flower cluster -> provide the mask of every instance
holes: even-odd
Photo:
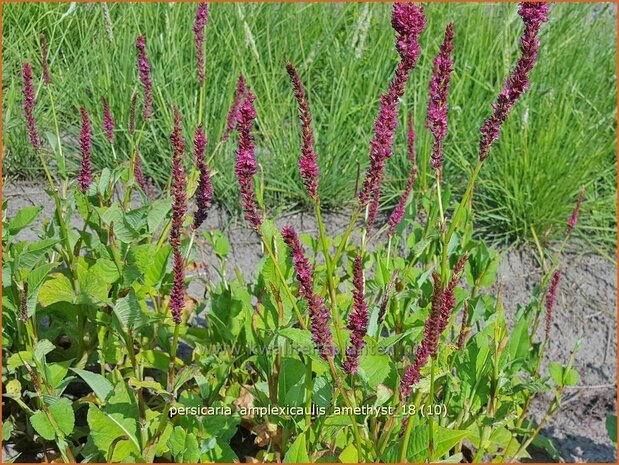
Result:
[[[396,229],[403,219],[407,202],[417,177],[418,171],[416,162],[415,141],[415,133],[413,123],[412,113],[410,113],[408,121],[407,135],[408,149],[408,158],[412,165],[406,187],[405,188],[399,201],[389,218],[388,222],[389,226],[388,233],[388,237],[393,237]]]
[[[170,295],[170,301],[169,305],[172,312],[173,319],[176,324],[180,324],[182,311],[185,307],[184,292],[184,261],[180,249],[182,227],[187,209],[186,187],[187,183],[183,164],[183,160],[185,149],[185,140],[183,135],[181,126],[182,118],[177,108],[174,108],[174,128],[170,137],[173,150],[172,169],[172,195],[173,199],[172,210],[172,222],[170,234],[170,243],[172,247],[173,255],[173,286]]]
[[[408,398],[413,387],[419,382],[421,370],[425,365],[430,357],[434,357],[438,349],[438,344],[440,336],[447,326],[449,318],[455,305],[454,291],[460,279],[460,276],[468,257],[465,253],[460,259],[454,268],[452,274],[449,284],[443,289],[440,275],[434,271],[433,275],[434,289],[432,300],[430,313],[425,323],[423,340],[416,351],[414,361],[407,368],[402,378],[400,386],[400,398],[403,402]]]
[[[93,179],[92,173],[91,162],[92,132],[89,116],[83,105],[80,109],[81,116],[80,147],[82,158],[81,165],[81,169],[77,179],[81,192],[86,193]]]
[[[443,162],[443,141],[447,134],[447,122],[448,110],[447,99],[451,75],[453,68],[453,61],[450,54],[453,52],[454,27],[451,22],[446,29],[443,42],[440,47],[440,51],[433,61],[433,67],[432,76],[429,89],[429,101],[427,114],[426,127],[433,133],[433,143],[431,157],[431,166],[435,169],[440,170]]]
[[[396,47],[401,57],[392,80],[386,93],[382,95],[379,113],[375,123],[374,132],[374,137],[370,144],[370,165],[367,171],[363,187],[359,193],[359,199],[360,207],[365,207],[372,199],[372,204],[368,215],[367,228],[369,233],[376,217],[381,184],[386,160],[392,156],[392,149],[395,130],[397,125],[398,107],[399,101],[403,94],[410,72],[415,65],[419,54],[419,36],[425,26],[426,21],[422,7],[407,3],[397,3],[393,5],[392,20],[392,25],[397,34],[396,41]]]
[[[231,107],[227,115],[226,122],[226,127],[222,136],[222,141],[225,142],[229,137],[232,132],[236,126],[238,122],[240,106],[244,98],[247,91],[243,75],[239,75],[236,87],[235,96]]]
[[[150,72],[150,64],[147,58],[146,51],[146,40],[144,36],[137,36],[136,45],[138,56],[138,69],[140,81],[141,81],[144,93],[143,112],[143,116],[144,120],[148,120],[152,115],[153,96],[152,83]]]
[[[200,87],[204,85],[205,77],[204,46],[204,30],[208,21],[208,6],[206,2],[201,1],[198,6],[193,28],[194,36],[194,40],[196,48],[197,65],[197,69],[200,85]]]
[[[46,85],[51,85],[51,77],[48,66],[48,52],[46,35],[43,32],[40,36],[41,52],[42,65],[43,75],[43,80]]]
[[[332,336],[329,326],[330,313],[323,301],[314,291],[313,282],[313,270],[312,266],[305,256],[294,227],[290,226],[285,226],[282,230],[282,236],[284,241],[290,249],[291,256],[293,260],[296,276],[300,286],[299,293],[307,301],[311,325],[312,338],[322,358],[326,359],[333,356],[334,352]]]
[[[578,218],[582,202],[584,201],[585,191],[583,186],[580,191],[577,201],[568,221],[567,230],[567,234],[568,236],[572,234],[575,227],[578,221]]]
[[[296,69],[292,63],[288,62],[286,68],[292,82],[295,97],[297,101],[302,130],[302,155],[299,161],[299,165],[300,175],[303,180],[309,195],[316,200],[318,199],[318,184],[319,170],[317,162],[317,157],[314,148],[314,139],[312,127],[312,119],[304,88],[299,75]]]
[[[255,99],[255,95],[250,91],[245,94],[245,97],[239,108],[238,126],[239,136],[236,160],[235,173],[239,181],[242,206],[245,212],[245,219],[254,229],[258,230],[262,224],[263,219],[258,210],[254,190],[254,180],[253,178],[257,171],[257,166],[255,158],[255,145],[252,133],[253,123],[256,117],[256,112],[253,103]]]
[[[347,327],[351,331],[350,340],[350,345],[346,352],[346,357],[342,367],[345,373],[352,374],[357,371],[360,355],[365,343],[364,338],[367,333],[369,318],[369,312],[365,297],[363,267],[361,255],[357,255],[354,262],[353,269],[353,307],[349,317],[349,321]]]
[[[198,229],[202,223],[206,220],[207,216],[212,200],[213,192],[213,188],[209,170],[206,164],[205,153],[207,138],[202,126],[203,125],[199,125],[195,132],[194,141],[194,159],[199,172],[199,179],[196,194],[196,202],[197,208],[192,225],[192,229]]]
[[[35,92],[33,82],[32,68],[29,63],[24,63],[22,70],[23,86],[23,90],[22,90],[24,98],[23,107],[27,129],[30,141],[34,149],[38,152],[41,148],[41,142],[34,117],[35,99]]]
[[[547,21],[548,4],[540,2],[521,2],[518,12],[525,25],[525,31],[521,38],[521,56],[505,83],[503,88],[493,106],[494,112],[484,123],[480,129],[481,135],[479,150],[479,161],[485,160],[493,143],[499,138],[501,128],[514,104],[529,87],[529,73],[533,69],[539,48],[539,41],[537,37],[542,23]]]
[[[155,187],[152,179],[148,178],[144,175],[142,170],[140,153],[138,148],[136,148],[135,153],[134,173],[135,179],[138,184],[149,199],[152,199],[155,195]]]
[[[553,309],[555,304],[558,287],[561,276],[561,269],[558,269],[552,274],[550,286],[548,292],[546,296],[545,305],[546,309],[545,318],[546,327],[545,328],[545,335],[547,340],[551,331],[552,323]]]
[[[108,141],[113,145],[114,139],[114,135],[115,123],[108,103],[106,99],[102,97],[103,113],[103,126],[104,132]]]

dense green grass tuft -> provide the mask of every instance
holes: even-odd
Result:
[[[242,72],[257,95],[259,160],[263,168],[267,205],[285,208],[302,207],[308,202],[296,166],[299,153],[299,134],[295,104],[284,66],[285,59],[295,62],[307,89],[315,121],[316,145],[321,170],[320,195],[326,208],[337,208],[352,200],[357,171],[367,165],[369,141],[380,95],[392,74],[396,61],[388,4],[255,4],[213,4],[206,37],[207,76],[205,113],[211,154],[217,149],[238,74]],[[482,171],[475,199],[480,205],[478,223],[483,233],[506,243],[529,239],[533,229],[539,237],[561,234],[581,184],[587,186],[587,201],[583,209],[581,234],[595,244],[610,248],[615,242],[616,220],[615,12],[600,4],[554,4],[540,38],[542,43],[530,90],[517,105]],[[170,153],[168,138],[172,125],[171,104],[181,107],[189,139],[198,121],[198,91],[192,29],[195,4],[109,4],[113,25],[113,42],[107,37],[101,4],[78,4],[74,10],[67,4],[8,4],[3,6],[3,108],[4,176],[40,177],[39,165],[27,143],[21,111],[20,66],[27,59],[39,69],[38,37],[41,31],[47,33],[55,93],[67,142],[75,140],[79,122],[78,107],[83,104],[92,112],[95,127],[101,131],[101,96],[107,96],[118,124],[119,152],[127,152],[130,143],[126,130],[131,92],[138,87],[135,59],[135,37],[140,33],[146,36],[155,87],[155,117],[142,141],[145,171],[162,183],[169,177]],[[514,4],[429,4],[426,9],[429,24],[422,37],[422,55],[407,90],[401,109],[414,112],[422,177],[417,188],[427,187],[429,137],[423,128],[431,63],[448,21],[456,23],[456,65],[450,96],[450,126],[446,146],[446,183],[459,193],[476,158],[480,126],[517,57],[518,38],[523,28]],[[238,205],[236,184],[233,177],[234,137],[214,154],[216,199],[231,209]],[[408,170],[405,153],[405,133],[401,125],[385,189],[384,208],[391,208],[403,188]],[[111,155],[102,133],[96,135],[95,166],[110,165]],[[42,91],[37,115],[43,132],[53,132],[51,115]],[[78,157],[71,155],[72,167],[77,167]],[[369,18],[365,35],[363,18]]]

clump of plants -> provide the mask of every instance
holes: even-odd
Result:
[[[52,218],[44,218],[35,241],[19,240],[20,232],[30,227],[42,210],[31,206],[3,220],[3,440],[41,452],[46,460],[97,462],[231,462],[236,461],[339,462],[513,461],[527,457],[531,444],[552,448],[538,433],[560,406],[563,389],[579,380],[571,360],[542,365],[552,335],[552,314],[561,272],[561,251],[574,230],[584,192],[568,222],[564,243],[555,254],[542,254],[543,272],[528,305],[520,307],[507,324],[500,284],[495,287],[498,253],[472,237],[473,193],[476,179],[512,107],[527,89],[539,48],[538,33],[549,12],[546,3],[521,2],[518,11],[524,25],[519,58],[482,126],[478,157],[462,199],[453,199],[442,170],[448,122],[448,92],[454,64],[456,25],[448,24],[434,62],[425,128],[433,134],[431,161],[435,186],[422,197],[410,199],[417,176],[414,123],[399,104],[418,59],[425,22],[424,8],[411,3],[396,3],[391,14],[399,63],[381,99],[370,147],[370,164],[356,194],[358,200],[345,233],[329,238],[321,214],[319,155],[315,152],[310,104],[300,76],[292,62],[285,65],[299,112],[301,135],[299,172],[315,210],[319,231],[317,238],[286,226],[280,232],[266,214],[255,151],[260,139],[251,83],[240,75],[221,143],[237,143],[235,172],[246,222],[262,242],[263,257],[249,282],[238,272],[233,280],[225,273],[230,244],[220,231],[203,229],[213,198],[205,124],[194,127],[190,164],[181,108],[156,109],[146,37],[136,37],[138,92],[131,99],[130,120],[120,127],[102,96],[103,128],[96,149],[108,151],[115,164],[95,174],[90,163],[96,131],[88,114],[96,109],[81,108],[79,173],[70,171],[64,139],[56,123],[54,136],[42,142],[34,114],[34,105],[56,106],[52,72],[46,65],[47,43],[42,36],[42,78],[36,81],[30,64],[23,64],[24,115],[32,146],[44,168],[55,207]],[[140,141],[157,112],[170,110],[175,117],[170,136],[170,182],[160,191],[141,171]],[[378,211],[385,165],[394,155],[394,134],[406,119],[410,175],[403,196],[383,226]],[[194,244],[198,235],[210,242],[217,262],[208,264],[219,277],[205,280],[205,298],[197,301],[186,294],[196,262]],[[193,29],[196,48],[198,113],[205,106],[204,34],[209,12],[206,3],[199,4]],[[529,419],[530,403],[541,391],[555,394],[538,424]],[[132,136],[131,152],[117,155],[113,140],[120,129]]]

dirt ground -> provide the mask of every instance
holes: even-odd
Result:
[[[577,340],[583,341],[574,366],[580,373],[580,383],[566,390],[561,409],[543,430],[543,434],[552,439],[564,462],[617,462],[616,448],[607,436],[605,421],[609,413],[616,414],[617,381],[617,267],[599,256],[573,250],[564,255],[562,264],[564,272],[555,309],[552,341],[547,354],[548,361],[566,362]],[[499,273],[507,315],[514,315],[517,305],[527,303],[532,290],[539,279],[538,267],[533,253],[527,250],[503,251]],[[232,277],[237,266],[248,279],[261,254],[260,240],[237,218],[232,218],[223,211],[215,209],[208,218],[204,229],[217,228],[227,233],[231,244],[228,272]],[[4,185],[3,200],[9,200],[7,211],[9,217],[20,208],[27,205],[44,205],[44,211],[51,211],[54,205],[40,187],[27,184]],[[317,234],[316,224],[312,214],[297,214],[276,219],[276,224],[280,227],[286,224],[294,224],[300,233]],[[348,222],[348,215],[342,214],[325,215],[329,233],[342,233]],[[209,246],[202,240],[198,240],[199,260],[206,264],[216,263]],[[541,396],[534,405],[533,413],[539,419],[552,399]],[[36,238],[35,231],[24,231],[20,239],[26,240]],[[199,285],[190,287],[190,294],[199,297],[203,292]],[[544,461],[549,459],[541,452],[533,456],[535,460]],[[215,276],[207,264],[205,272]]]

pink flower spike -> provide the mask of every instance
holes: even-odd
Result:
[[[81,124],[80,139],[80,149],[82,157],[81,166],[81,170],[77,179],[81,192],[86,193],[93,179],[92,173],[91,162],[92,133],[90,119],[85,108],[82,106],[80,110],[82,122]]]
[[[351,332],[350,338],[351,340],[350,345],[346,351],[346,358],[343,364],[343,371],[349,374],[354,374],[357,370],[360,356],[365,343],[364,338],[367,332],[369,321],[369,312],[365,297],[363,269],[362,259],[361,255],[357,255],[354,262],[353,269],[353,307],[349,317],[349,321],[347,327]]]
[[[244,101],[240,104],[238,123],[239,137],[236,155],[237,154],[235,172],[240,185],[241,203],[245,213],[245,218],[252,228],[258,230],[262,224],[263,219],[258,210],[254,190],[254,176],[257,171],[257,164],[255,158],[255,145],[252,133],[253,124],[256,117],[256,112],[253,103],[255,99],[255,95],[250,91],[245,94]]]
[[[282,230],[282,236],[285,243],[289,247],[299,285],[299,293],[307,302],[311,325],[312,338],[321,357],[326,360],[334,355],[332,336],[329,326],[330,313],[323,301],[314,291],[313,282],[313,268],[305,256],[294,227],[290,226],[285,226]]]
[[[433,144],[431,158],[431,166],[435,169],[440,170],[443,162],[443,140],[447,134],[448,122],[447,124],[448,109],[447,100],[451,74],[453,70],[453,61],[451,57],[454,48],[453,46],[454,32],[452,23],[449,23],[446,29],[443,43],[441,44],[439,54],[434,58],[432,77],[430,82],[429,95],[429,101],[427,114],[426,127],[433,133]]]
[[[23,106],[27,130],[31,144],[37,153],[41,148],[41,139],[40,139],[34,115],[35,103],[36,105],[33,81],[32,69],[29,63],[24,63],[22,70],[23,86],[22,92],[24,97]]]
[[[152,115],[153,97],[151,74],[150,73],[151,69],[146,52],[146,40],[144,36],[138,36],[136,40],[136,45],[138,56],[138,70],[144,93],[143,112],[143,117],[145,121],[149,120]]]
[[[194,230],[199,228],[202,223],[206,220],[212,200],[213,192],[213,188],[209,170],[206,164],[205,155],[205,149],[207,142],[207,138],[202,126],[203,125],[199,125],[195,132],[194,141],[194,159],[199,172],[199,179],[196,194],[196,202],[197,208],[192,226]]]
[[[238,121],[239,116],[239,112],[240,106],[245,95],[247,91],[243,75],[239,75],[237,84],[233,103],[227,115],[226,122],[226,127],[224,132],[222,136],[222,142],[227,141],[230,135],[236,126]]]
[[[112,144],[114,143],[114,135],[115,123],[108,103],[106,99],[102,97],[103,113],[103,124],[104,132],[108,141]]]
[[[201,1],[198,6],[196,13],[195,22],[193,28],[194,36],[194,40],[196,48],[197,68],[200,86],[204,85],[205,78],[204,45],[204,30],[208,22],[208,6],[206,2]]]
[[[548,4],[540,2],[521,2],[518,12],[525,25],[525,30],[520,39],[521,44],[520,48],[521,56],[516,65],[505,82],[502,90],[493,106],[493,113],[483,124],[480,130],[481,136],[479,150],[479,160],[483,161],[488,157],[491,146],[499,138],[502,125],[505,121],[511,109],[515,103],[529,87],[529,75],[535,64],[539,46],[538,34],[542,23],[547,21],[548,9]]]
[[[319,171],[317,160],[317,156],[314,149],[314,139],[312,127],[312,118],[309,107],[304,88],[299,75],[296,69],[292,63],[286,62],[286,68],[292,82],[295,97],[298,105],[302,131],[302,145],[301,150],[302,154],[299,163],[300,176],[303,180],[308,193],[314,200],[318,200],[318,193]]]
[[[585,190],[583,185],[580,190],[578,199],[568,221],[567,230],[567,234],[568,236],[572,234],[575,227],[578,221],[581,206],[585,196]]]
[[[546,309],[545,320],[546,324],[545,333],[546,339],[548,339],[552,326],[552,322],[553,310],[555,304],[558,287],[562,272],[561,269],[557,269],[553,274],[551,280],[550,286],[546,298],[545,305]]]
[[[41,49],[41,53],[43,74],[43,80],[46,85],[51,85],[51,78],[48,66],[48,52],[46,35],[42,32],[40,36]]]

